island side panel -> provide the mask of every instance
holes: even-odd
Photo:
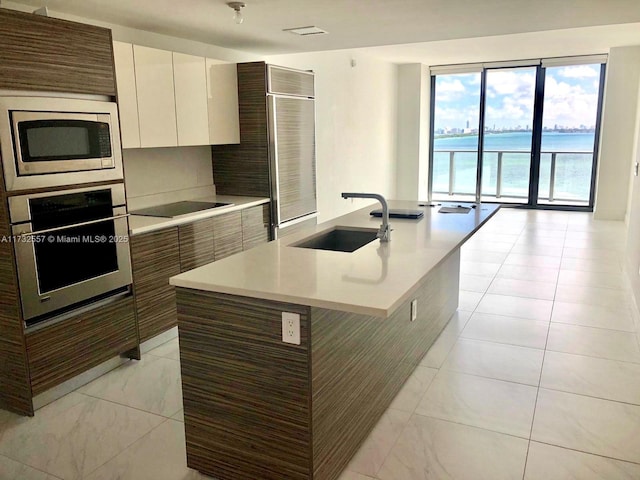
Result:
[[[299,480],[312,478],[310,416],[309,307],[278,302],[178,288],[177,292],[178,314],[187,457],[188,466],[221,480]],[[283,344],[281,316],[283,311],[298,313],[301,318],[301,345]]]
[[[428,274],[412,297],[387,319],[312,307],[311,312],[312,368],[312,406],[314,480],[332,480],[337,479],[366,438],[457,309],[459,289],[459,249]],[[418,313],[415,321],[410,321],[411,311],[410,303],[413,298],[418,299]]]

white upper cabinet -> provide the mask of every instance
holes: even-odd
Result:
[[[117,97],[119,109],[122,148],[140,148],[140,141],[139,122],[137,100],[133,48],[132,44],[120,42],[113,42],[117,89],[118,96]]]
[[[209,141],[211,145],[222,144],[240,144],[239,112],[238,105],[237,70],[236,63],[226,63],[212,59],[206,59],[209,130]]]
[[[172,52],[135,45],[133,47],[139,120],[140,140],[141,147],[166,147],[178,145],[177,133]]]
[[[209,145],[209,133],[207,99],[207,89],[206,66],[205,58],[173,52],[173,71],[175,87],[175,99],[178,141],[178,146]]]
[[[143,148],[227,144],[240,143],[237,78],[236,64],[222,61],[113,41],[123,148]]]

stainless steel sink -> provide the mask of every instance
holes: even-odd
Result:
[[[332,230],[321,233],[304,239],[290,246],[294,247],[315,249],[348,252],[353,252],[358,249],[371,242],[377,238],[378,230],[374,229],[370,229],[345,227],[336,227]]]

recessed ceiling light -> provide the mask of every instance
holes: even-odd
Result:
[[[315,26],[307,26],[303,27],[299,27],[287,29],[282,30],[284,31],[303,36],[328,34],[328,32],[322,29]]]

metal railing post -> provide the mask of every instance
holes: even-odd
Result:
[[[549,197],[549,202],[553,202],[554,198],[555,176],[556,162],[556,158],[557,152],[552,152],[551,156],[550,173]]]
[[[496,198],[500,198],[501,196],[502,171],[502,162],[503,152],[499,150],[497,160],[497,168],[496,191]]]
[[[453,194],[454,187],[455,173],[455,151],[451,151],[450,153],[449,164],[449,195],[452,196]]]

